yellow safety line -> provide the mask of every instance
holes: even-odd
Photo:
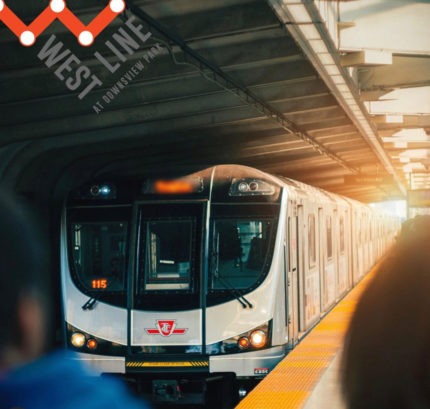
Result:
[[[240,402],[236,409],[266,409],[271,408],[294,409],[302,408],[324,372],[330,364],[343,344],[344,338],[351,316],[354,311],[359,298],[376,269],[374,267],[369,274],[336,306],[326,316],[276,367],[268,376],[263,379],[249,395]]]

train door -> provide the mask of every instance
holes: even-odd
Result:
[[[361,229],[362,235],[362,241],[363,263],[363,269],[361,272],[362,277],[366,272],[367,272],[369,264],[368,251],[368,218],[367,214],[363,213],[362,219]]]
[[[349,210],[348,226],[346,235],[348,243],[348,248],[351,259],[350,262],[351,272],[351,276],[350,280],[351,286],[355,285],[358,280],[356,278],[358,275],[358,238],[357,217],[357,213],[352,206]]]
[[[307,236],[305,241],[306,245],[306,255],[304,271],[304,322],[305,330],[309,328],[320,318],[320,284],[319,271],[320,251],[320,241],[319,239],[320,231],[318,223],[318,209],[314,206],[309,206],[309,210],[306,215],[306,232]]]
[[[286,243],[287,251],[287,260],[286,295],[286,321],[288,337],[288,344],[291,349],[297,343],[299,323],[299,287],[298,254],[298,215],[288,215],[287,224],[287,239]]]
[[[129,369],[144,367],[150,369],[168,360],[169,354],[200,354],[205,352],[205,323],[206,282],[204,273],[207,268],[203,250],[206,240],[203,229],[206,211],[206,202],[180,203],[161,203],[139,203],[137,211],[137,231],[135,276],[129,285],[128,316],[128,356],[126,364]]]
[[[366,219],[365,226],[366,236],[365,243],[366,263],[365,274],[367,273],[371,266],[371,221],[370,214],[367,214]]]
[[[339,264],[340,264],[338,240],[334,240],[333,241],[334,237],[339,237],[339,227],[338,214],[337,209],[334,209],[333,212],[331,235],[332,249],[333,258],[334,272],[336,287],[335,294],[336,292],[336,299],[339,298],[341,282]]]
[[[305,268],[305,229],[306,227],[304,221],[304,206],[300,204],[297,208],[296,225],[297,251],[297,288],[297,310],[298,314],[297,318],[298,326],[298,333],[303,333],[305,330],[305,293],[304,289],[305,285],[305,276],[304,272]]]
[[[339,285],[338,289],[339,293],[338,294],[339,296],[345,293],[345,291],[349,288],[350,282],[350,273],[351,269],[350,262],[350,252],[347,250],[349,245],[347,240],[349,228],[348,225],[348,215],[346,211],[344,213],[341,209],[338,219],[338,230],[337,250],[339,263],[338,264],[338,281]]]
[[[353,274],[354,268],[354,253],[352,245],[353,241],[352,232],[352,211],[353,210],[349,209],[345,211],[345,218],[344,223],[345,227],[344,234],[345,252],[346,260],[346,264],[348,271],[347,288],[349,289],[354,281],[353,277],[354,273]]]
[[[357,232],[356,236],[357,244],[357,252],[356,250],[357,258],[357,268],[355,280],[356,284],[362,276],[364,272],[364,263],[363,238],[363,216],[361,212],[357,212],[356,217],[356,224]]]
[[[366,264],[365,273],[366,274],[370,268],[372,263],[372,251],[371,253],[372,244],[371,225],[372,221],[370,212],[366,214],[365,228],[366,234],[365,243]]]
[[[330,305],[334,303],[336,296],[336,264],[333,240],[333,214],[330,207],[327,205],[327,211],[323,214],[321,213],[320,231],[321,241],[321,257],[323,261],[322,276],[323,277],[322,284],[322,311],[326,310]]]
[[[378,225],[377,229],[378,235],[378,240],[379,248],[378,259],[379,259],[383,256],[384,250],[384,245],[382,233],[383,220],[381,216],[378,221]]]
[[[319,247],[321,250],[319,253],[320,289],[321,295],[320,299],[321,299],[320,305],[321,311],[325,310],[327,302],[327,293],[328,289],[327,284],[327,255],[325,249],[326,245],[325,238],[324,234],[319,234]],[[318,219],[319,231],[322,232],[324,231],[324,216],[322,208],[318,208]]]
[[[375,223],[373,215],[369,215],[368,226],[368,256],[369,262],[367,270],[371,269],[370,268],[373,264],[375,260],[375,248],[374,225]]]

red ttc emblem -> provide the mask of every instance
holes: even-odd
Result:
[[[187,328],[176,328],[176,320],[156,320],[156,328],[145,328],[145,331],[150,335],[156,335],[158,334],[163,336],[166,337],[173,335],[179,335],[184,334],[187,330]]]

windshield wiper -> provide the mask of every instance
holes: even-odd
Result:
[[[82,307],[83,310],[92,310],[94,307],[97,301],[97,299],[92,297],[88,299]]]
[[[247,300],[243,294],[224,278],[220,277],[218,271],[216,271],[215,276],[235,297],[236,300],[241,304],[243,308],[253,308],[253,304],[248,300]]]

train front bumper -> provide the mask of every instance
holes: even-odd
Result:
[[[258,377],[263,376],[270,372],[283,358],[285,355],[285,348],[282,346],[277,346],[271,348],[244,353],[210,356],[209,361],[209,370],[211,373],[222,372],[228,372],[235,373],[237,377]]]
[[[282,345],[271,348],[236,354],[220,355],[213,355],[209,357],[209,365],[199,365],[187,366],[187,372],[198,372],[207,370],[211,373],[234,373],[238,377],[262,377],[269,373],[285,356],[285,349]],[[126,359],[122,357],[107,356],[82,353],[76,353],[74,358],[89,365],[99,373],[114,373],[123,374],[127,372],[134,372],[132,367],[126,369]],[[185,370],[179,365],[172,366],[171,363],[164,363],[166,367],[162,368],[163,366],[161,361],[157,371],[160,372],[165,368],[169,373],[173,370]],[[151,372],[151,367],[146,369]]]

